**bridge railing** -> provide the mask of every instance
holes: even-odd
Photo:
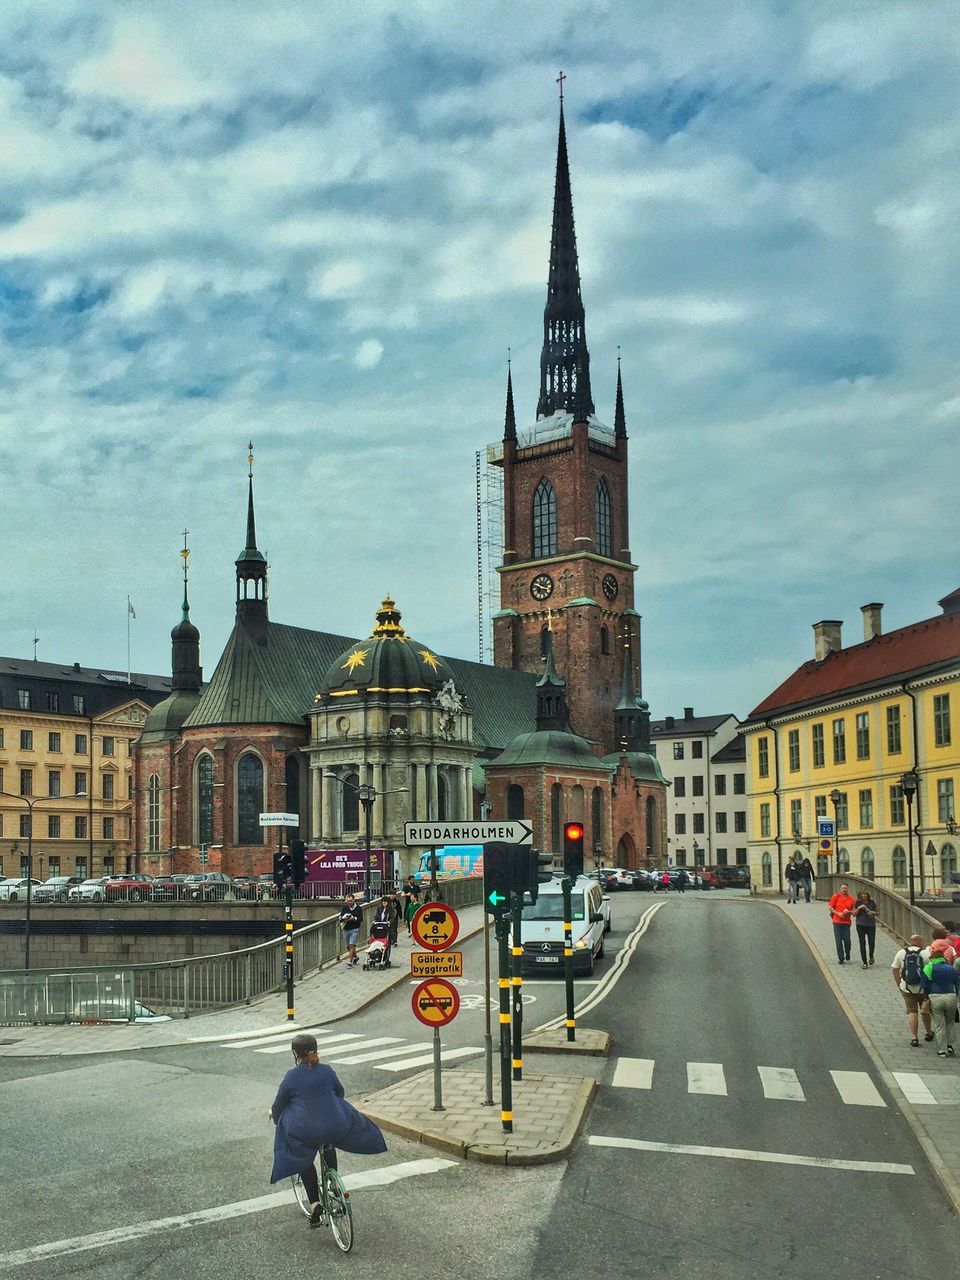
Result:
[[[874,880],[854,875],[839,875],[830,873],[818,876],[816,882],[816,897],[827,902],[839,889],[841,884],[846,884],[852,897],[856,898],[861,890],[866,889],[879,907],[879,923],[903,942],[913,934],[918,934],[929,940],[932,929],[939,927],[941,922],[928,914],[917,906],[913,906],[901,894],[878,883]]]
[[[185,1017],[254,1001],[282,989],[285,936],[281,933],[276,939],[231,952],[144,965],[0,971],[0,1026],[30,1023],[70,1023],[149,1020],[150,1014]],[[332,915],[294,931],[294,976],[297,981],[337,960],[344,953],[338,915]],[[459,908],[480,904],[482,897],[482,878],[474,877],[442,883],[440,896],[450,907]],[[373,902],[363,908],[368,917],[376,908]]]

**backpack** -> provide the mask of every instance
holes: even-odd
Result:
[[[905,952],[904,960],[901,969],[901,979],[907,991],[913,994],[918,994],[923,990],[922,981],[923,958],[920,950],[916,948],[908,948]]]

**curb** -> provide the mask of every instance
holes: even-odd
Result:
[[[902,1097],[890,1070],[879,1053],[818,949],[801,923],[791,914],[786,912],[784,903],[773,902],[792,923],[807,946],[832,992],[868,1055],[886,1084],[928,1161],[953,1212],[960,1216],[960,1185],[925,1132],[911,1104]]]
[[[565,1040],[550,1042],[546,1036],[540,1039],[528,1038],[524,1040],[523,1047],[526,1052],[539,1053],[551,1053],[556,1052],[561,1054],[605,1057],[609,1055],[612,1039],[610,1033],[586,1028],[577,1028],[578,1033],[595,1038],[593,1042],[587,1041],[579,1041],[569,1042]]]

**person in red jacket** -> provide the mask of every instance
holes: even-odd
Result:
[[[846,884],[841,884],[839,891],[832,896],[828,903],[832,921],[839,964],[843,965],[851,956],[851,926],[852,912],[856,904],[854,898],[850,895]]]

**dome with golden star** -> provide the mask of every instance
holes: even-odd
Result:
[[[383,600],[376,614],[376,622],[370,637],[355,643],[337,658],[327,671],[320,695],[321,699],[335,701],[353,696],[372,695],[401,700],[414,696],[433,696],[449,681],[454,681],[453,673],[445,661],[429,647],[408,636],[401,623],[401,614],[389,594]]]

